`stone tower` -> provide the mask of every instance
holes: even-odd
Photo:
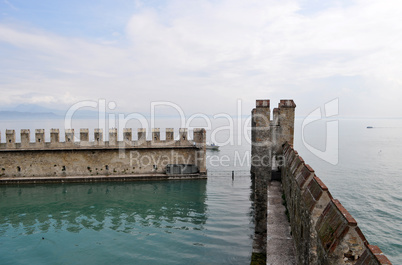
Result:
[[[293,100],[280,100],[278,107],[273,110],[273,121],[270,120],[270,100],[265,100],[256,100],[256,107],[252,111],[252,152],[251,173],[255,176],[263,178],[271,179],[271,172],[277,158],[277,155],[282,153],[282,146],[286,141],[293,146],[294,134],[295,109],[296,105]]]

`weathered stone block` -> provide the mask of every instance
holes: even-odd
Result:
[[[124,128],[123,131],[123,140],[128,143],[131,143],[132,139],[132,129],[130,128]]]
[[[155,143],[159,143],[161,141],[160,136],[160,128],[152,128],[152,142]]]
[[[186,142],[188,138],[186,137],[188,137],[188,133],[187,128],[179,128],[179,135],[180,139],[179,137],[180,140],[178,141],[182,142]]]
[[[138,133],[138,143],[139,145],[146,144],[146,129],[144,128],[138,128],[137,135]]]
[[[80,131],[80,140],[81,144],[89,142],[89,130],[86,128],[81,128]]]
[[[6,130],[6,147],[9,148],[15,148],[15,130]]]
[[[110,128],[109,131],[109,146],[116,146],[118,141],[118,133],[117,128]]]
[[[95,145],[102,145],[104,144],[103,135],[103,129],[99,128],[95,128],[94,131],[94,141]]]
[[[21,133],[20,131],[21,137],[21,146],[22,148],[26,148],[29,147],[30,143],[30,130],[28,129],[21,129]]]
[[[173,142],[174,140],[174,129],[172,128],[166,128],[166,142],[169,143]]]
[[[65,143],[68,144],[74,144],[74,129],[66,129],[65,132]]]
[[[59,138],[60,140],[59,135],[59,129],[52,128],[50,131],[50,135],[51,143],[54,144],[58,144],[60,142]]]
[[[367,245],[367,249],[365,251],[356,263],[355,265],[390,265],[392,264],[379,248],[378,246],[371,245]]]
[[[301,170],[296,176],[296,180],[298,185],[301,190],[304,190],[306,186],[311,180],[314,175],[314,171],[309,165],[305,164],[304,164],[301,169]]]

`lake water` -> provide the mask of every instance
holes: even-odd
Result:
[[[18,186],[0,187],[0,251],[1,263],[16,264],[54,264],[55,260],[62,264],[107,263],[111,262],[145,264],[248,264],[251,255],[253,228],[251,195],[248,158],[250,147],[244,134],[240,145],[235,134],[234,145],[223,146],[219,152],[208,152],[208,180],[118,183]],[[371,244],[378,245],[394,264],[402,264],[402,162],[402,119],[341,120],[339,122],[339,161],[335,166],[312,154],[303,142],[301,131],[302,120],[296,120],[294,146],[304,160],[314,168],[317,174],[329,188],[333,196],[340,201],[353,216]],[[325,121],[309,124],[304,130],[305,143],[325,152],[326,134]],[[54,120],[44,122],[21,121],[0,121],[3,142],[6,128],[20,129],[29,128],[33,132],[35,128],[45,128],[48,135],[49,128],[62,128],[63,122]],[[74,126],[77,134],[80,128],[95,128],[97,123],[77,120]],[[228,131],[221,131],[215,135],[215,142],[222,143],[228,140]],[[172,127],[170,120],[157,126],[163,128]],[[235,180],[231,178],[231,170],[235,170]]]
[[[38,185],[0,186],[0,264],[191,264],[249,264],[252,251],[252,240],[254,232],[252,203],[250,199],[251,191],[251,182],[248,165],[244,163],[241,167],[219,167],[209,166],[209,179],[199,180],[151,181],[119,183],[65,184]],[[45,128],[47,135],[51,127],[62,128],[62,123],[58,120],[41,123],[26,121],[17,121],[3,122],[0,127],[3,141],[6,127],[16,129],[18,139],[19,129],[28,128],[33,132],[35,128]],[[221,152],[207,152],[208,157],[230,155],[234,149],[241,154],[249,154],[249,146],[245,140],[241,146],[225,146]],[[75,127],[78,133],[80,127],[91,128],[97,127],[95,121],[81,121],[83,126]],[[231,170],[236,169],[236,178],[232,180]],[[34,133],[30,133],[32,142]]]
[[[250,177],[238,177],[233,183],[231,178],[218,177],[204,180],[79,184],[32,185],[0,187],[1,206],[0,229],[0,250],[1,264],[190,264],[244,264],[249,263],[252,247],[253,224],[251,203],[249,199],[250,189]]]
[[[303,143],[301,136],[301,129],[302,120],[297,120],[295,130],[295,142],[294,147],[308,164],[312,166],[317,176],[323,180],[334,197],[340,201],[356,220],[370,244],[379,246],[380,248],[394,264],[402,264],[402,140],[402,119],[367,119],[351,120],[339,120],[339,162],[335,165],[326,162],[311,153]],[[318,149],[325,150],[325,120],[305,128],[305,141]],[[371,130],[367,126],[374,126]]]

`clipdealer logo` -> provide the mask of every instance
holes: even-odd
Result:
[[[339,99],[337,98],[330,101],[325,104],[323,110],[320,106],[314,110],[303,120],[301,132],[302,132],[302,142],[305,147],[312,153],[319,158],[333,165],[337,165],[339,161],[339,121],[335,118],[339,113]],[[326,125],[325,149],[326,150],[322,151],[314,147],[308,143],[305,139],[305,129],[307,125],[316,121],[326,119],[327,120]]]

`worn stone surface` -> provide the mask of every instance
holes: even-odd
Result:
[[[289,99],[283,99],[279,101],[278,107],[274,113],[273,112],[274,117],[273,121],[276,126],[276,132],[274,136],[274,151],[277,155],[283,153],[282,149],[282,145],[286,142],[293,144],[294,136],[294,129],[295,111],[296,105],[293,100]]]
[[[286,142],[293,143],[295,108],[296,106],[293,100],[280,100],[278,107],[273,110],[273,121],[270,120],[270,100],[266,99],[267,100],[256,100],[256,108],[253,109],[251,113],[252,117],[251,125],[252,129],[252,154],[251,173],[267,177],[271,180],[271,172],[272,168],[276,169],[282,162],[280,155],[282,154],[282,145]]]
[[[253,179],[253,193],[255,213],[255,233],[253,245],[253,253],[266,253],[267,249],[275,248],[275,244],[267,247],[267,224],[276,224],[285,221],[287,224],[287,219],[282,217],[283,213],[277,212],[273,207],[271,219],[267,219],[267,194],[268,184],[272,177],[272,167],[276,168],[281,165],[277,155],[282,148],[282,144],[286,141],[293,142],[293,133],[289,134],[289,128],[294,126],[294,104],[289,104],[293,100],[282,100],[279,108],[274,110],[273,121],[270,120],[270,100],[256,100],[256,108],[252,110],[252,118],[251,122],[252,128],[252,142],[251,151],[252,155],[250,172],[251,171]],[[285,264],[292,264],[285,258],[272,253],[271,259],[276,261],[274,264],[280,264],[279,260]],[[282,205],[282,200],[280,196],[276,198],[272,197],[271,205]],[[278,227],[277,232],[284,234],[289,233],[289,227]],[[280,174],[275,174],[275,179],[280,179]],[[288,108],[281,113],[281,107]],[[270,187],[274,190],[280,188],[275,186]],[[282,123],[285,128],[281,129]],[[287,131],[286,135],[282,134]]]
[[[277,181],[273,181],[268,184],[268,200],[267,231],[267,264],[296,264],[296,260],[293,239],[290,233],[291,231],[290,226],[285,213],[285,206],[283,205],[281,183]]]
[[[21,143],[15,143],[15,131],[8,130],[9,143],[0,144],[0,181],[6,178],[64,177],[71,176],[82,176],[86,177],[134,175],[165,174],[167,164],[190,164],[197,165],[201,174],[206,174],[205,153],[205,129],[194,129],[195,142],[187,140],[187,131],[181,131],[181,139],[177,141],[160,141],[159,129],[153,132],[154,140],[141,142],[137,141],[117,141],[117,129],[111,129],[109,141],[103,141],[101,129],[95,130],[95,141],[88,143],[88,130],[79,130],[83,141],[75,142],[73,130],[66,130],[67,142],[59,142],[58,130],[51,130],[51,142],[44,142],[44,130],[36,130],[36,140],[33,144],[26,141],[29,137],[29,130],[21,130]],[[139,136],[145,135],[145,130],[140,130]]]
[[[258,177],[271,179],[271,159],[272,155],[271,153],[272,143],[271,139],[270,116],[270,100],[256,100],[256,107],[252,113],[252,155],[251,162],[252,166],[250,171]]]
[[[257,100],[256,107],[252,112],[252,159],[251,172],[259,185],[265,185],[271,180],[271,176],[275,176],[275,180],[281,180],[289,215],[291,232],[295,245],[293,255],[288,221],[285,220],[280,197],[272,195],[278,193],[281,187],[273,183],[268,187],[268,216],[266,221],[267,227],[267,264],[320,264],[324,265],[363,264],[375,265],[380,264],[391,264],[382,252],[374,246],[369,246],[367,241],[354,219],[338,200],[333,198],[325,184],[316,176],[314,171],[293,148],[295,105],[293,100],[281,100],[277,108],[273,109],[273,120],[269,121],[269,100]],[[264,209],[256,207],[256,224],[265,218],[257,209]],[[261,239],[263,233],[257,233],[262,230],[260,223],[256,226],[256,234]],[[272,164],[261,163],[264,156],[268,156]],[[261,192],[258,198],[257,202],[261,202]],[[260,186],[255,190],[261,190]],[[280,171],[280,176],[276,173]],[[260,163],[252,163],[256,161]]]
[[[254,204],[254,222],[255,228],[253,244],[253,253],[261,253],[266,254],[267,222],[267,189],[268,177],[258,177],[256,176],[252,178],[253,193],[252,196]]]
[[[390,265],[392,264],[389,260],[382,252],[377,246],[369,245],[368,245],[366,250],[358,261],[357,261],[356,265]]]
[[[380,259],[386,259],[385,255],[382,254],[377,257],[367,247],[368,243],[358,226],[356,221],[338,200],[333,199],[326,185],[314,174],[314,170],[304,162],[304,161],[288,142],[283,148],[286,162],[281,169],[282,174],[281,177],[288,208],[293,237],[295,242],[296,255],[298,264],[321,264],[325,265],[358,264],[381,264]]]

